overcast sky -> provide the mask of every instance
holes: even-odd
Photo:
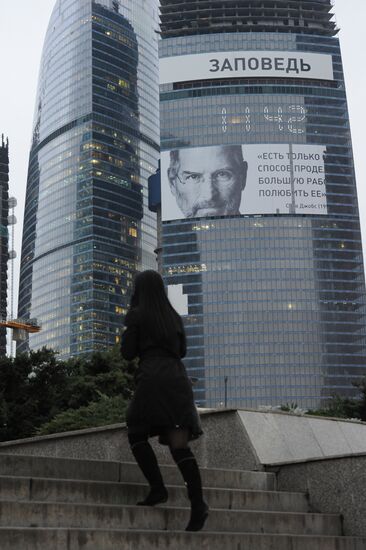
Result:
[[[0,76],[0,131],[10,138],[10,194],[18,199],[15,246],[18,256],[16,272],[19,268],[22,226],[29,149],[39,66],[44,38],[48,22],[55,0],[0,0]],[[340,35],[347,88],[354,150],[364,248],[366,253],[366,153],[364,149],[366,116],[365,108],[366,72],[364,26],[366,18],[366,0],[335,0],[336,19],[341,31]]]

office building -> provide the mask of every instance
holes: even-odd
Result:
[[[184,313],[190,345],[186,362],[190,375],[198,379],[195,388],[197,403],[209,406],[254,406],[293,403],[303,407],[317,407],[335,394],[350,398],[358,393],[353,383],[366,375],[365,326],[365,287],[359,215],[346,93],[338,33],[331,0],[195,0],[161,0],[160,82],[162,219],[162,262],[166,283],[173,288]]]
[[[156,215],[148,210],[147,179],[157,168],[159,159],[158,54],[157,48],[158,0],[57,0],[49,22],[42,55],[27,184],[21,265],[18,316],[24,319],[36,319],[43,329],[18,345],[18,351],[48,347],[57,350],[63,358],[105,349],[117,344],[131,293],[133,275],[139,270],[156,267]]]

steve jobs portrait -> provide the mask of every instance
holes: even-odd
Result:
[[[189,149],[176,149],[170,151],[170,162],[167,172],[170,189],[176,200],[178,206],[185,218],[212,216],[224,216],[240,214],[240,207],[243,191],[245,187],[248,167],[244,160],[241,145],[230,145],[228,146],[214,146],[205,148]]]

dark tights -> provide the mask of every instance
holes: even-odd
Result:
[[[178,449],[184,449],[188,448],[189,434],[188,430],[182,429],[174,429],[169,431],[167,435],[168,443],[171,452]],[[128,438],[131,448],[140,443],[148,442],[148,434],[141,432],[139,433],[129,433]]]

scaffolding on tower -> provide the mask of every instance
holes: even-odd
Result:
[[[40,331],[41,327],[36,319],[27,319],[14,318],[14,276],[15,260],[17,256],[14,246],[15,232],[15,225],[17,221],[15,214],[15,208],[17,205],[17,199],[11,196],[8,200],[9,215],[8,218],[8,226],[10,226],[10,238],[11,248],[8,253],[8,257],[10,264],[10,306],[8,309],[8,314],[6,319],[0,319],[0,326],[8,328],[12,330],[10,345],[10,355],[14,357],[14,341],[20,341],[26,339],[28,333],[36,333]]]

